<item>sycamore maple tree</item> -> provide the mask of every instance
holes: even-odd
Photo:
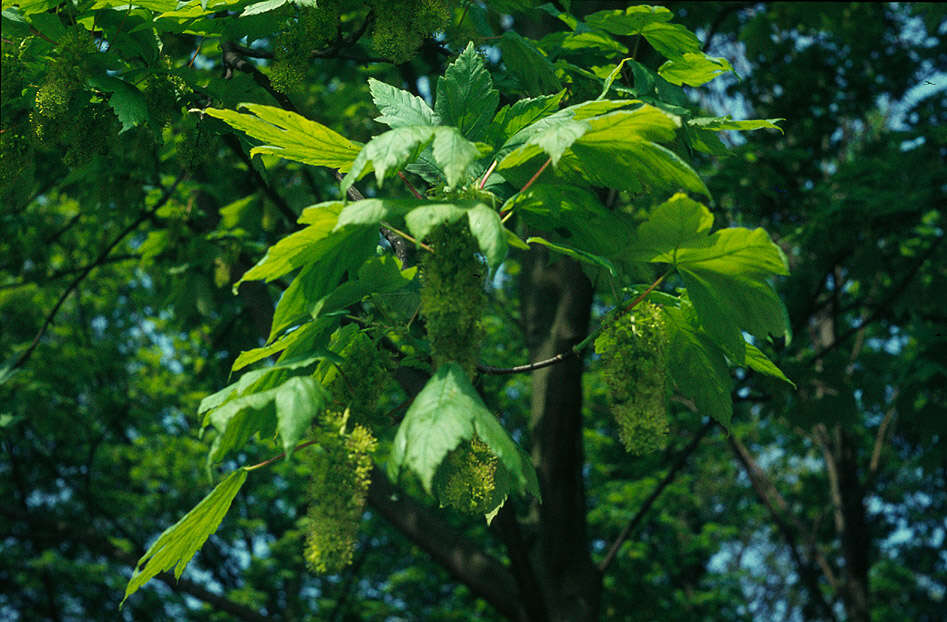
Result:
[[[368,499],[392,503],[391,521],[411,503],[430,503],[530,531],[566,506],[585,512],[576,472],[561,474],[560,464],[581,469],[581,451],[558,465],[556,453],[575,441],[583,365],[594,368],[607,387],[615,432],[628,451],[639,455],[666,447],[672,418],[689,411],[727,428],[732,418],[731,369],[744,368],[790,382],[764,352],[771,339],[788,340],[788,319],[771,280],[788,272],[784,254],[763,229],[715,226],[709,190],[688,161],[693,152],[716,154],[724,150],[718,131],[776,129],[779,119],[753,120],[697,116],[686,107],[682,86],[699,87],[733,69],[725,59],[705,55],[697,38],[662,7],[640,6],[594,13],[580,20],[549,5],[543,9],[568,27],[537,42],[508,31],[496,42],[509,72],[495,81],[475,43],[454,32],[455,54],[432,89],[430,102],[398,86],[370,78],[368,88],[384,130],[363,143],[293,111],[280,94],[306,76],[301,66],[310,49],[340,45],[349,10],[338,2],[230,2],[60,3],[45,1],[4,3],[4,27],[23,39],[14,50],[4,46],[4,161],[5,183],[31,172],[34,142],[11,140],[29,131],[80,163],[114,132],[164,122],[160,117],[186,107],[185,132],[166,143],[187,166],[200,159],[209,123],[222,122],[238,135],[254,162],[290,161],[337,171],[340,198],[305,207],[298,216],[300,228],[258,253],[258,260],[232,287],[260,280],[281,287],[264,344],[250,344],[232,363],[236,381],[203,399],[198,410],[201,432],[210,443],[207,471],[230,470],[205,498],[161,535],[141,557],[124,593],[126,600],[156,575],[172,567],[177,578],[220,524],[246,481],[280,459],[299,461],[310,486],[304,557],[314,572],[336,571],[352,561],[360,519]],[[515,578],[474,554],[444,564],[482,563],[482,575],[469,581],[475,592],[512,618],[585,619],[597,611],[597,598],[577,587],[600,579],[615,551],[597,568],[562,569],[569,552],[554,551],[555,530],[542,535],[538,561],[511,559]],[[265,80],[282,106],[233,102],[233,96],[191,82],[183,69],[142,70],[162,56],[154,34],[165,30],[218,38],[229,67]],[[522,296],[526,361],[502,367],[495,358],[504,348],[484,342],[486,313],[496,314],[498,283],[519,273],[534,280]],[[401,27],[385,3],[366,2],[376,51],[394,60],[416,53],[420,38],[451,23],[450,3],[422,2],[427,22]],[[488,406],[484,377],[532,373],[533,416],[527,421],[506,418]],[[584,45],[598,49],[607,64],[587,68],[548,59],[552,50]],[[233,41],[257,39],[276,23],[271,64],[262,70],[244,65],[255,51]],[[643,41],[666,59],[656,67],[645,66],[613,36]],[[283,453],[256,464],[239,464],[247,444],[275,445]],[[525,594],[538,581],[538,596],[505,605],[505,580]],[[44,58],[56,59],[39,84],[34,79]],[[13,371],[28,359],[35,342],[7,366]],[[4,183],[5,196],[14,202],[23,185]],[[84,141],[70,135],[82,126],[99,133]],[[7,98],[8,72],[16,70],[17,91]],[[144,241],[145,249],[169,243],[159,235]],[[158,210],[182,179],[154,201]]]

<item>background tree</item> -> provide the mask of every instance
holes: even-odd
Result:
[[[239,3],[61,4],[4,2],[2,159],[3,223],[2,338],[9,360],[3,373],[4,523],[1,611],[15,619],[112,619],[135,561],[160,532],[194,507],[209,488],[203,461],[209,444],[195,438],[197,402],[226,384],[233,360],[268,336],[275,302],[290,277],[229,287],[290,231],[305,206],[340,197],[333,172],[247,152],[256,143],[211,116],[185,113],[188,108],[234,109],[241,101],[293,109],[356,141],[379,133],[368,77],[435,99],[436,78],[472,38],[488,47],[487,66],[505,102],[566,90],[571,99],[595,98],[618,61],[632,55],[613,82],[612,98],[627,89],[693,116],[785,117],[784,132],[751,132],[733,138],[726,157],[710,132],[697,130],[673,148],[705,165],[718,225],[765,226],[786,252],[793,274],[781,284],[795,336],[781,352],[769,351],[799,387],[794,392],[759,374],[736,372],[734,424],[729,437],[677,402],[665,450],[635,458],[624,451],[597,359],[573,359],[524,375],[481,375],[477,387],[490,409],[521,432],[543,483],[543,505],[514,498],[487,529],[482,519],[392,495],[377,473],[350,566],[324,577],[304,569],[309,453],[249,476],[229,513],[179,583],[165,573],[125,602],[127,619],[381,618],[406,614],[433,619],[604,615],[631,619],[720,618],[936,619],[947,581],[943,560],[944,455],[940,448],[944,378],[942,206],[944,202],[943,98],[936,96],[944,64],[943,13],[934,7],[881,5],[680,5],[676,18],[698,32],[709,55],[730,58],[742,78],[712,98],[689,88],[674,102],[669,85],[649,74],[664,61],[649,40],[528,8],[530,3],[458,4],[419,2],[393,13],[389,3],[338,4]],[[612,291],[594,289],[577,262],[550,259],[536,243],[491,280],[481,356],[492,366],[507,367],[568,351],[616,300]],[[264,443],[245,445],[229,466],[259,464],[280,451]],[[405,394],[393,387],[379,398],[396,419]],[[613,7],[598,3],[572,3],[578,18]],[[416,392],[424,378],[402,367],[397,379]],[[382,190],[410,198],[410,190],[389,179]],[[602,193],[598,200],[623,205],[628,192]],[[370,175],[356,184],[367,195],[378,193]],[[392,294],[390,313],[405,313]]]

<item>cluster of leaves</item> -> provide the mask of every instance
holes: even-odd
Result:
[[[406,229],[415,240],[429,240],[433,254],[423,260],[420,311],[425,315],[434,375],[412,402],[392,441],[388,471],[412,470],[428,493],[436,492],[444,503],[493,516],[511,491],[539,493],[531,463],[479,397],[470,379],[476,365],[483,273],[504,261],[509,248],[540,244],[618,279],[625,273],[616,266],[648,263],[668,264],[682,275],[691,295],[667,296],[660,331],[652,316],[653,335],[637,342],[656,357],[646,376],[659,388],[649,392],[662,400],[670,381],[702,411],[727,424],[730,416],[728,363],[775,369],[761,354],[747,355],[742,330],[762,338],[785,333],[783,310],[765,278],[786,272],[783,256],[762,230],[724,229],[708,237],[712,217],[704,206],[680,193],[651,211],[636,231],[631,220],[600,205],[591,189],[600,185],[653,194],[680,188],[706,195],[704,183],[680,156],[660,144],[672,141],[683,125],[679,116],[638,100],[610,100],[603,97],[558,109],[563,93],[522,100],[497,111],[499,98],[481,58],[471,44],[438,82],[434,109],[417,97],[381,82],[371,82],[373,97],[389,130],[360,146],[319,124],[271,107],[247,105],[248,114],[210,108],[204,111],[265,142],[251,151],[348,171],[341,186],[346,189],[371,170],[379,187],[393,174],[413,173],[432,185],[429,199],[365,199],[349,203],[329,202],[306,209],[299,220],[308,227],[283,239],[241,280],[274,279],[299,269],[276,308],[268,345],[240,355],[234,369],[280,352],[278,365],[253,372],[202,404],[206,422],[218,430],[210,460],[216,461],[257,434],[279,433],[288,452],[321,410],[324,377],[297,374],[313,363],[312,352],[331,345],[328,331],[339,322],[335,312],[360,301],[370,314],[370,294],[401,289],[419,275],[379,259],[373,252],[378,228]],[[517,227],[554,231],[567,221],[577,247],[534,235],[525,241],[500,221],[500,214],[519,217]],[[664,426],[649,425],[648,435],[637,440],[641,417],[621,434],[633,448],[651,445]],[[551,164],[548,178],[530,188],[538,173]],[[650,398],[646,410],[653,421],[662,422]],[[740,123],[706,122],[702,127],[740,127]],[[630,231],[634,234],[630,247],[615,238]],[[311,397],[291,408],[301,391]],[[623,409],[632,403],[630,395],[621,400]],[[669,359],[671,376],[661,373]],[[751,128],[773,123],[749,122]]]
[[[418,594],[450,580],[418,557],[398,554],[406,544],[373,512],[362,519],[371,530],[357,582],[301,576],[307,531],[323,522],[328,545],[351,551],[361,492],[332,498],[321,522],[300,517],[312,476],[352,462],[343,442],[359,423],[379,440],[373,459],[412,496],[489,516],[518,484],[519,453],[502,431],[530,450],[538,468],[571,468],[586,486],[589,534],[619,533],[673,451],[628,461],[612,418],[624,403],[606,402],[607,367],[584,365],[583,465],[551,461],[526,409],[527,375],[486,376],[429,355],[437,350],[421,319],[423,275],[378,248],[377,226],[428,242],[445,224],[470,231],[467,269],[483,274],[489,292],[484,363],[518,367],[536,319],[516,308],[565,257],[580,262],[597,289],[594,307],[624,308],[661,274],[665,277],[639,308],[662,310],[671,439],[684,438],[707,413],[732,425],[730,439],[767,447],[776,485],[803,520],[835,473],[858,485],[843,485],[846,534],[824,521],[808,535],[852,581],[806,583],[807,552],[793,562],[778,543],[770,547],[771,520],[743,488],[723,439],[709,433],[687,468],[663,492],[644,532],[624,543],[604,582],[603,616],[675,619],[683,608],[706,619],[768,618],[754,609],[752,577],[710,569],[707,559],[738,546],[767,556],[766,600],[778,615],[834,591],[833,611],[867,566],[840,557],[846,543],[856,542],[870,561],[872,616],[936,610],[943,574],[934,531],[943,494],[904,503],[939,471],[944,350],[938,303],[928,292],[943,290],[943,170],[943,104],[924,93],[941,81],[917,68],[944,66],[943,10],[932,5],[769,5],[747,9],[696,2],[681,10],[692,24],[745,43],[747,74],[729,84],[763,117],[792,113],[785,139],[770,131],[742,137],[728,159],[721,131],[773,128],[772,120],[738,121],[694,112],[693,87],[731,67],[709,55],[664,7],[633,7],[584,15],[590,4],[508,0],[487,3],[176,0],[4,0],[0,179],[4,244],[0,307],[5,348],[21,354],[47,319],[31,361],[11,377],[2,366],[4,481],[5,557],[23,562],[0,573],[15,588],[0,598],[0,609],[28,616],[106,616],[131,556],[199,501],[202,443],[185,432],[198,399],[223,385],[235,352],[272,332],[266,343],[239,356],[234,373],[275,357],[203,409],[214,463],[233,470],[206,500],[160,537],[128,588],[133,592],[163,567],[179,572],[212,531],[195,576],[247,612],[301,618],[345,600],[352,586],[362,617],[433,616]],[[785,328],[771,286],[786,264],[766,235],[726,223],[765,222],[795,264],[784,286],[796,330],[813,329],[812,339],[768,348],[765,336]],[[127,603],[126,618],[181,618],[180,603],[150,589]],[[333,174],[307,164],[339,168],[371,201],[326,203],[305,211],[297,233],[285,235],[305,206],[337,194]],[[814,424],[829,426],[838,471],[796,458],[812,450]],[[463,37],[452,26],[406,65],[378,59],[412,54],[448,4]],[[489,42],[477,57],[464,53],[428,95],[418,77],[436,79],[443,53],[459,53],[469,39]],[[779,392],[771,377],[785,379],[755,346],[781,355],[801,391]],[[298,116],[254,104],[273,103],[310,114],[361,144]],[[712,161],[712,204],[691,170]],[[916,538],[878,548],[867,544],[903,531],[904,516]],[[371,100],[391,130],[369,141]],[[637,322],[607,314],[600,340]],[[237,298],[228,286],[271,245],[266,258],[247,275]],[[902,116],[869,103],[898,100],[914,86]],[[330,436],[324,424],[349,408],[349,428]],[[222,615],[187,601],[187,617],[202,621]],[[274,465],[266,478],[238,467],[261,461]],[[469,592],[459,589],[433,606],[448,610]],[[269,88],[288,67],[289,97]],[[859,507],[872,536],[857,539]],[[183,111],[210,104],[209,118]],[[723,85],[704,103],[716,110]],[[280,446],[295,459],[274,464]],[[371,403],[381,390],[385,415]],[[524,36],[558,26],[537,41]],[[522,268],[539,255],[543,269]]]
[[[371,447],[378,438],[390,476],[418,478],[422,489],[445,504],[493,517],[511,493],[540,495],[534,465],[475,389],[485,277],[511,255],[540,245],[555,255],[581,261],[592,278],[623,292],[655,267],[676,271],[684,287],[676,295],[660,293],[668,370],[655,396],[670,384],[702,412],[730,423],[730,365],[781,373],[743,337],[744,331],[760,339],[786,334],[783,310],[767,279],[786,272],[784,258],[765,232],[734,228],[710,233],[713,220],[706,207],[684,193],[707,196],[709,190],[685,158],[688,149],[711,150],[715,131],[776,127],[773,121],[736,122],[726,118],[696,118],[672,101],[681,84],[699,86],[731,67],[702,53],[693,34],[671,21],[667,8],[641,7],[592,14],[582,22],[546,7],[570,29],[534,43],[508,32],[500,43],[507,65],[502,80],[529,96],[502,105],[493,78],[475,47],[469,44],[437,81],[433,105],[397,87],[371,79],[370,94],[388,129],[362,144],[292,112],[258,104],[243,104],[243,112],[210,106],[202,111],[259,142],[249,154],[335,168],[345,174],[340,190],[345,193],[372,173],[379,192],[394,174],[427,188],[413,199],[384,197],[320,203],[301,211],[302,229],[279,240],[239,282],[291,278],[276,306],[266,344],[238,355],[233,372],[275,356],[274,364],[251,371],[202,402],[199,411],[212,442],[208,464],[239,456],[254,438],[277,438],[287,456],[315,429],[316,497],[335,484],[344,494],[313,504],[308,557],[313,568],[328,569],[327,556],[348,560],[369,477]],[[313,50],[339,43],[343,26],[370,13],[375,51],[399,61],[416,52],[424,35],[448,26],[450,2],[421,1],[350,6],[266,1],[243,7],[243,17],[225,33],[217,32],[210,16],[233,2],[133,8],[126,17],[137,24],[159,22],[172,31],[234,39],[264,30],[278,31],[271,74],[283,88],[299,77]],[[197,84],[184,67],[170,67],[153,40],[123,47],[117,24],[96,22],[121,61],[109,66],[94,45],[80,54],[85,79],[75,90],[40,87],[28,100],[32,116],[52,119],[77,102],[98,114],[110,107],[124,131],[150,129],[164,141],[182,129],[162,130],[195,90],[218,104],[234,107],[233,95]],[[144,556],[125,596],[171,564],[179,572],[221,519],[246,475],[239,468],[190,514],[166,532]],[[379,339],[400,350],[399,362],[431,373],[396,429],[374,411],[389,366],[376,357]],[[610,60],[621,46],[611,36],[642,36],[667,60],[654,72],[630,57],[594,71],[570,63],[570,49],[597,45]],[[419,271],[376,251],[379,227],[430,245]],[[79,41],[93,42],[92,25],[83,13],[67,18]],[[178,138],[179,155],[193,168],[205,150]],[[347,411],[355,427],[326,436],[327,423]],[[416,306],[393,317],[383,300],[397,294]],[[602,202],[604,187],[624,194],[622,209]],[[416,310],[424,316],[426,338],[411,323]],[[635,88],[619,84],[630,67]],[[136,80],[146,66],[149,78]]]
[[[668,431],[668,395],[669,383],[666,323],[658,306],[647,303],[635,307],[632,312],[621,316],[606,326],[594,342],[595,350],[602,358],[603,379],[608,387],[612,412],[619,429],[619,436],[628,451],[639,455],[662,449],[666,446]]]

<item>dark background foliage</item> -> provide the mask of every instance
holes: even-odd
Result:
[[[738,377],[732,435],[705,424],[684,408],[677,413],[668,450],[641,458],[627,455],[616,438],[593,360],[583,382],[582,427],[571,432],[584,451],[584,529],[555,518],[591,577],[602,619],[940,620],[947,591],[946,516],[947,254],[943,244],[947,183],[944,82],[947,63],[947,14],[940,4],[670,3],[679,20],[698,33],[709,53],[730,58],[738,72],[693,93],[688,106],[741,118],[785,118],[783,134],[762,131],[724,137],[732,152],[717,156],[697,155],[720,223],[767,228],[788,256],[793,274],[779,283],[795,335],[773,354],[799,390],[751,374]],[[29,148],[28,165],[6,186],[0,218],[0,349],[15,362],[39,333],[34,351],[0,387],[0,585],[0,618],[15,620],[212,620],[499,619],[503,613],[389,513],[435,512],[434,508],[390,507],[373,495],[353,565],[337,576],[313,576],[301,557],[305,483],[298,462],[280,463],[264,476],[250,478],[220,529],[204,546],[180,582],[165,574],[116,610],[132,568],[149,543],[209,490],[195,414],[199,398],[225,385],[234,356],[266,335],[276,289],[249,283],[232,296],[230,286],[275,241],[292,230],[301,207],[338,195],[332,172],[293,164],[251,161],[243,140],[220,123],[175,111],[174,123],[144,125],[94,141],[92,134]],[[425,94],[454,50],[428,39],[408,62],[386,63],[371,42],[354,40],[311,60],[302,83],[283,94],[264,87],[257,69],[246,70],[215,39],[170,31],[161,35],[164,58],[199,89],[186,106],[211,98],[219,108],[246,101],[289,106],[357,141],[377,131],[366,81],[370,76]],[[521,364],[544,346],[519,330],[536,305],[522,275],[537,267],[527,261],[507,267],[510,278],[497,284],[486,337],[493,365]],[[523,1],[470,9],[463,35],[482,37],[508,29],[535,39],[559,29],[554,20]],[[529,398],[556,377],[484,377],[490,408],[526,425]],[[476,547],[517,568],[508,525],[488,529],[479,521],[440,511],[437,527],[462,531]],[[3,70],[5,167],[28,138],[15,138],[30,106],[19,105],[14,75]],[[516,74],[497,48],[486,57],[499,83],[516,88]],[[260,462],[275,453],[264,446],[244,449],[240,463]],[[577,16],[621,4],[573,1]],[[566,58],[580,67],[596,63],[595,55],[579,49]],[[628,526],[631,534],[611,560],[610,547]],[[641,43],[636,58],[653,65],[654,52]],[[565,292],[576,277],[565,272],[553,287]],[[556,373],[582,374],[581,364]],[[457,543],[440,541],[443,556]],[[12,39],[4,20],[4,51]]]

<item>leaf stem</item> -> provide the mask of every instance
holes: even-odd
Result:
[[[490,165],[488,169],[483,176],[478,186],[478,189],[483,189],[487,180],[497,166],[498,162],[497,160],[493,160],[492,164]]]
[[[242,468],[248,472],[262,468],[278,461],[286,456],[286,452],[281,452],[281,453],[271,458],[257,464]],[[314,439],[295,445],[294,452],[311,445],[315,444],[319,441]]]
[[[422,200],[425,198],[410,182],[404,174],[400,171],[398,171],[398,175],[402,180],[414,196],[418,199]]]
[[[519,191],[520,194],[530,187],[539,176],[548,166],[551,162],[551,156],[530,179],[526,183]]]
[[[414,243],[429,252],[434,253],[434,249],[430,246],[416,239],[410,235],[393,227],[385,221],[380,224],[387,229],[407,240]]]

